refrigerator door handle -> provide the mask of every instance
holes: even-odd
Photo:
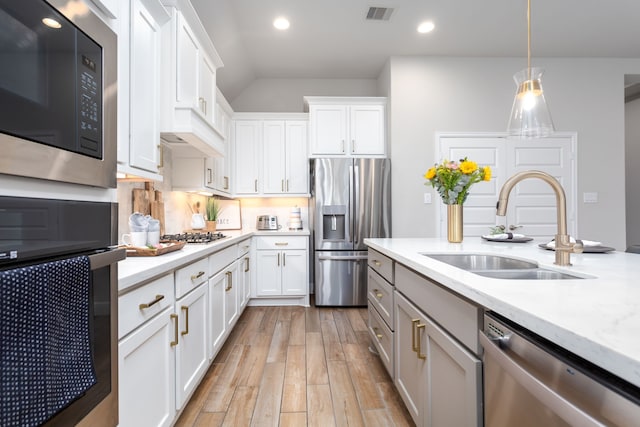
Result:
[[[349,211],[348,228],[349,232],[348,241],[353,242],[354,240],[354,224],[355,220],[354,218],[355,210],[354,206],[356,185],[355,187],[355,168],[352,164],[349,168]]]
[[[321,260],[331,260],[348,261],[363,260],[367,260],[369,256],[365,255],[347,256],[346,256],[324,255],[318,255],[318,259]]]

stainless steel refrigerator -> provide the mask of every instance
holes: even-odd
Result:
[[[391,237],[390,186],[390,159],[354,158],[349,159],[333,158],[311,159],[311,182],[312,186],[310,204],[313,232],[313,253],[315,276],[315,304],[319,306],[365,306],[367,302],[367,248],[362,241],[369,237]]]

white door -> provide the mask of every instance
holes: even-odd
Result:
[[[209,123],[213,124],[214,120],[216,88],[216,70],[212,63],[205,55],[201,53],[199,61],[198,102],[199,110],[204,116]]]
[[[309,192],[309,169],[307,151],[307,122],[303,121],[286,121],[286,177],[285,188],[287,193],[305,194]]]
[[[506,218],[495,216],[499,191],[506,180],[515,173],[525,170],[539,170],[552,174],[562,185],[566,193],[568,229],[570,234],[576,236],[577,229],[576,138],[574,134],[542,139],[510,139],[503,136],[487,135],[449,136],[445,134],[439,134],[439,150],[436,156],[437,161],[448,159],[458,161],[465,156],[482,166],[489,165],[492,170],[492,178],[490,182],[481,182],[474,185],[464,206],[464,237],[479,236],[489,234],[490,228],[498,224],[521,226],[516,232],[544,239],[551,239],[557,232],[557,216],[555,194],[549,185],[538,179],[526,179],[519,184],[511,191]],[[440,236],[446,235],[446,207],[439,199],[436,192],[436,203],[440,203]]]
[[[131,29],[130,76],[130,134],[129,139],[130,165],[152,172],[158,173],[159,142],[158,140],[159,132],[158,115],[160,67],[160,26],[146,8],[141,0],[132,1]]]
[[[350,139],[351,153],[355,155],[385,155],[385,120],[384,107],[380,105],[352,105],[350,108]]]
[[[280,194],[286,192],[285,185],[285,122],[278,120],[265,120],[263,123],[263,141],[262,145],[263,161],[263,182],[264,180],[263,192],[270,194]]]
[[[238,194],[258,194],[262,185],[259,181],[260,177],[260,169],[258,152],[261,141],[261,129],[262,125],[261,121],[239,120],[235,122],[235,165],[236,163],[235,192]]]
[[[307,265],[308,255],[306,250],[287,250],[282,252],[282,295],[304,295],[307,293],[308,283]]]
[[[177,83],[176,102],[185,107],[197,109],[198,88],[199,46],[196,38],[188,24],[182,15],[178,13],[177,54],[177,59],[176,63],[177,69]]]
[[[223,344],[226,330],[225,311],[225,296],[226,278],[224,270],[210,278],[208,283],[209,289],[209,318],[208,322],[210,331],[209,334],[209,359],[213,359]]]
[[[186,401],[188,397],[198,384],[208,367],[209,363],[207,343],[208,343],[207,312],[207,288],[206,282],[176,302],[175,311],[179,319],[179,342],[176,348],[176,409],[180,410]]]
[[[175,402],[175,348],[170,345],[174,338],[174,324],[177,320],[170,317],[173,310],[172,305],[122,340],[118,344],[119,408],[119,424],[124,427],[149,425],[163,427],[172,425],[176,413]]]
[[[309,107],[310,127],[311,151],[311,155],[345,155],[347,148],[347,107],[343,105],[313,105]]]

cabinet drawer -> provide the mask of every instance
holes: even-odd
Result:
[[[367,284],[368,292],[368,299],[370,304],[374,306],[382,318],[391,330],[395,330],[393,321],[394,321],[393,311],[394,307],[393,295],[394,287],[388,283],[385,279],[378,274],[370,267],[368,269],[368,280]]]
[[[395,270],[396,288],[432,319],[435,321],[474,353],[479,354],[480,350],[478,339],[478,330],[480,329],[482,312],[479,307],[465,300],[430,280],[413,272],[402,265],[397,265]]]
[[[374,308],[370,305],[368,308],[368,327],[370,335],[384,365],[392,379],[394,378],[394,333],[390,330]]]
[[[250,238],[238,243],[238,258],[239,258],[245,255],[250,251],[251,245],[251,240]]]
[[[394,264],[393,260],[382,254],[374,250],[370,249],[368,251],[368,265],[389,282],[389,283],[394,284]]]
[[[208,259],[204,258],[175,271],[175,281],[176,299],[181,297],[207,280],[209,276]]]
[[[237,259],[238,255],[238,244],[228,247],[209,256],[208,260],[209,264],[209,270],[210,276],[213,276],[227,266],[232,263]]]
[[[123,337],[136,328],[159,313],[166,308],[172,306],[174,302],[173,277],[171,273],[138,288],[118,298],[118,335],[119,339]]]
[[[308,236],[256,236],[256,248],[259,250],[267,250],[274,249],[278,250],[299,249],[307,249],[308,240]]]

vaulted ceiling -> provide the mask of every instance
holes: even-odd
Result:
[[[232,100],[255,78],[376,78],[391,55],[477,56],[488,57],[527,56],[526,0],[225,0],[191,0],[225,65],[218,73],[218,84],[227,99]],[[640,58],[640,0],[532,0],[532,56],[537,57],[607,57]],[[369,21],[365,19],[370,6],[394,8],[389,21]],[[278,16],[286,16],[292,24],[287,31],[276,30],[271,23]],[[434,21],[435,30],[428,34],[419,34],[416,30],[419,23],[428,20]]]

